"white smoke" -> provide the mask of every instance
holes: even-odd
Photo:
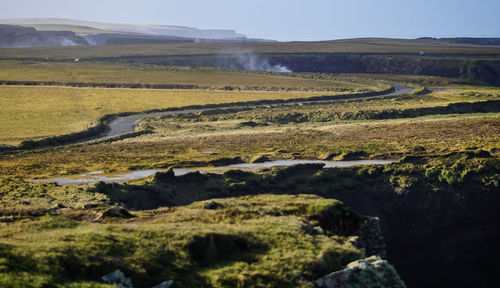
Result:
[[[231,54],[230,59],[225,59],[224,63],[219,65],[220,68],[237,69],[241,70],[258,71],[278,72],[289,73],[293,72],[292,70],[285,66],[279,64],[275,65],[271,65],[268,60],[261,57],[251,52],[240,52],[242,53]]]
[[[79,44],[67,38],[64,38],[59,41],[60,46],[76,46]]]

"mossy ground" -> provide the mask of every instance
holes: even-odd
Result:
[[[71,220],[74,209],[65,209],[37,218],[18,220],[11,224],[2,224],[0,235],[0,282],[3,287],[16,287],[16,283],[23,283],[23,287],[46,287],[50,286],[75,287],[99,286],[100,277],[119,268],[132,278],[136,287],[149,287],[172,278],[178,287],[312,287],[310,281],[318,275],[318,271],[340,269],[349,262],[362,257],[362,253],[347,241],[347,236],[330,237],[313,233],[313,227],[319,224],[314,218],[328,209],[348,214],[349,209],[337,201],[307,195],[289,196],[264,195],[238,198],[217,199],[220,207],[214,210],[203,209],[205,202],[198,202],[183,207],[135,212],[138,217],[129,220],[111,219],[97,222]],[[337,256],[327,261],[321,261],[324,254],[333,254]],[[92,211],[80,211],[87,214]]]
[[[499,89],[475,84],[467,81],[433,77],[390,75],[351,75],[334,77],[339,83],[351,81],[349,85],[381,83],[387,80],[440,89],[427,93],[413,93],[389,98],[325,103],[314,105],[272,105],[258,109],[149,119],[142,122],[142,129],[150,129],[153,133],[110,143],[74,145],[0,154],[0,287],[104,287],[99,280],[102,275],[120,268],[139,287],[149,287],[171,278],[177,287],[311,287],[315,278],[344,267],[350,261],[364,256],[362,250],[353,246],[348,238],[356,232],[356,224],[364,218],[334,198],[359,208],[366,208],[367,214],[385,216],[391,229],[404,231],[412,225],[422,225],[480,213],[484,203],[495,203],[500,181],[499,145],[500,141],[500,117],[498,111],[467,111],[461,114],[445,113],[374,119],[367,116],[390,110],[438,109],[449,104],[499,100]],[[83,129],[84,122],[107,113],[155,108],[159,105],[187,105],[202,98],[208,101],[233,101],[236,95],[252,95],[258,98],[304,96],[303,91],[280,92],[272,91],[169,91],[126,89],[94,89],[67,87],[1,87],[2,97],[10,100],[8,117],[19,118],[3,130],[17,137],[13,142],[35,135],[19,136],[12,128],[27,127],[45,135]],[[223,174],[192,173],[176,178],[169,172],[128,183],[62,186],[24,181],[30,179],[62,176],[71,177],[97,170],[112,174],[141,169],[212,165],[232,159],[252,160],[261,156],[271,159],[319,158],[328,159],[375,158],[403,158],[391,165],[328,169],[313,165],[269,169],[256,173],[229,171]],[[48,78],[38,79],[45,68],[31,67],[25,79],[94,80],[84,66],[73,75],[64,70],[74,64],[53,62]],[[156,83],[163,76],[176,74],[178,82],[185,78],[168,69],[147,66],[159,74],[124,71],[119,78],[126,82],[134,80],[134,74]],[[269,77],[285,85],[294,85],[273,74],[235,72],[233,85],[246,85]],[[136,217],[129,219],[99,217],[103,211],[116,204],[129,208]],[[34,109],[34,102],[25,107],[15,106],[41,95],[55,104]],[[312,73],[300,81],[299,88],[307,88],[309,84],[332,76]],[[225,84],[221,79],[228,71],[202,70],[192,72],[197,75],[214,71],[215,86]],[[61,124],[56,132],[43,132],[54,120]],[[99,66],[97,76],[121,66]],[[17,71],[17,63],[3,63],[8,71]],[[60,113],[51,118],[42,112],[53,109]],[[214,209],[203,209],[213,199],[218,203]],[[75,101],[61,104],[61,90],[64,97]],[[178,93],[176,102],[164,94]]]
[[[116,269],[120,269],[133,279],[138,287],[148,287],[172,278],[179,287],[312,287],[311,281],[327,273],[343,268],[348,262],[363,257],[363,251],[353,246],[347,238],[356,234],[357,225],[363,218],[334,198],[355,200],[360,194],[381,193],[375,191],[391,191],[386,197],[418,194],[428,200],[413,203],[415,211],[433,211],[445,203],[450,190],[464,206],[475,202],[480,194],[485,196],[499,190],[500,161],[485,151],[471,151],[432,157],[407,157],[396,163],[384,166],[368,166],[338,169],[322,169],[321,165],[306,165],[266,170],[256,174],[234,170],[221,175],[193,173],[175,177],[168,171],[133,183],[68,186],[24,182],[20,179],[3,180],[1,184],[2,217],[12,219],[11,223],[0,223],[0,257],[1,261],[0,282],[4,287],[14,287],[21,282],[28,287],[64,286],[81,287],[99,284],[99,277]],[[120,203],[131,210],[136,217],[128,219],[98,217],[112,203]],[[207,202],[216,201],[209,209],[205,209]],[[325,233],[318,232],[318,225]]]

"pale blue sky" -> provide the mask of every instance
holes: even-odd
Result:
[[[0,0],[0,18],[53,17],[119,23],[148,24],[179,25],[200,28],[212,28],[233,29],[249,37],[268,38],[280,40],[320,40],[361,37],[384,37],[413,38],[425,36],[438,37],[456,37],[460,36],[479,37],[500,37],[500,0],[426,0],[416,1],[394,0],[352,0],[348,1],[330,0],[255,0],[249,1],[227,0],[181,0],[177,1],[165,0],[144,0],[140,1],[120,0]]]

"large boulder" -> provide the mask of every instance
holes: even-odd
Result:
[[[118,269],[113,272],[106,275],[101,278],[104,283],[111,284],[121,288],[134,288],[131,278],[126,277],[122,271]]]
[[[386,248],[386,244],[383,235],[382,231],[379,224],[379,219],[376,217],[371,217],[364,220],[360,225],[360,226],[355,234],[358,236],[351,237],[353,245],[358,248],[362,250],[366,256],[378,255],[383,259],[387,258]]]
[[[165,281],[151,288],[171,288],[173,286],[174,282],[173,280],[167,280],[169,281]]]
[[[393,266],[378,256],[373,256],[368,258],[352,262],[348,264],[346,269],[329,274],[315,281],[315,286],[322,288],[374,288],[376,287],[381,288],[385,287],[398,288],[406,288],[405,283],[400,278]]]

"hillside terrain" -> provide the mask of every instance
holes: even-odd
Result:
[[[109,287],[114,282],[126,287],[236,287],[332,287],[331,283],[353,287],[497,287],[494,271],[500,268],[498,246],[500,235],[497,228],[500,185],[500,128],[499,47],[458,43],[456,39],[421,39],[413,40],[368,38],[317,42],[180,43],[0,49],[0,273],[0,287]],[[74,35],[116,33],[110,26],[87,27]],[[123,133],[109,134],[117,122],[126,126]],[[309,164],[292,165],[305,160]]]
[[[140,39],[134,42],[117,38],[117,43],[136,44],[132,45],[80,46],[73,47],[49,48],[44,47],[17,49],[0,49],[0,58],[16,60],[72,61],[76,59],[86,62],[110,62],[178,66],[213,67],[234,69],[255,70],[332,73],[380,73],[436,76],[472,79],[496,86],[500,86],[500,46],[493,46],[456,43],[450,40],[424,38],[411,40],[404,39],[365,38],[314,42],[220,42],[190,43],[181,39],[171,39],[166,41],[184,43],[154,44],[142,44]],[[287,69],[277,69],[273,67],[287,67]]]

